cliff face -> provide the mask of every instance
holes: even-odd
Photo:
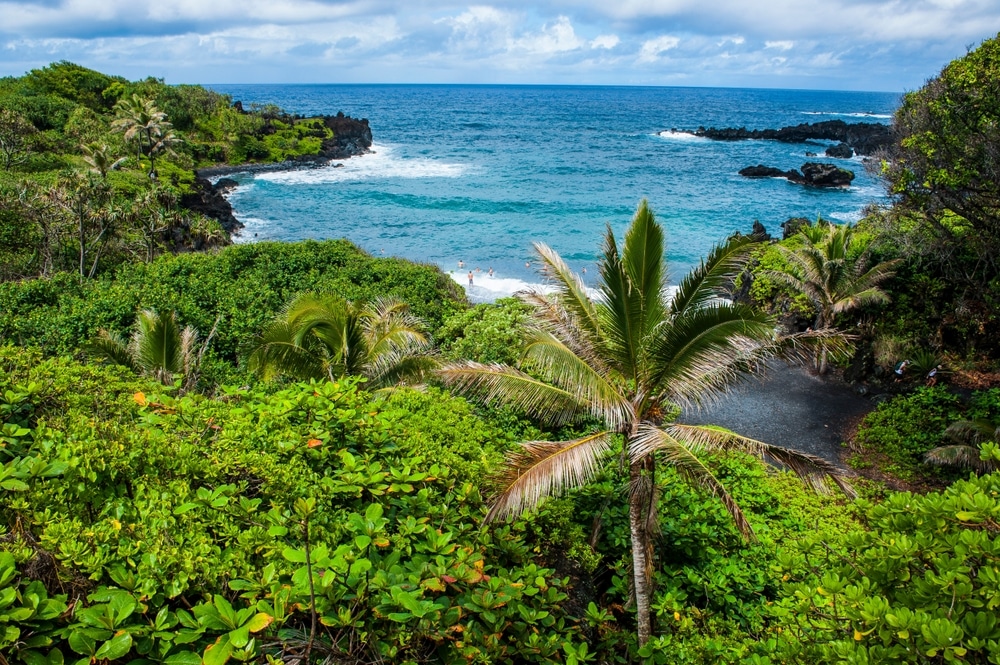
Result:
[[[346,116],[342,112],[334,116],[324,116],[323,121],[325,126],[333,131],[334,137],[324,141],[319,155],[316,159],[326,161],[333,159],[342,159],[367,153],[372,145],[372,136],[368,119],[357,119]]]

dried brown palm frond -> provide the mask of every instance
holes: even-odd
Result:
[[[740,435],[721,427],[698,425],[687,425],[675,423],[666,428],[673,437],[686,441],[702,450],[711,451],[737,451],[746,453],[762,459],[770,459],[787,467],[817,492],[829,493],[828,479],[833,482],[849,497],[856,497],[856,492],[846,479],[847,475],[841,468],[822,458],[810,454],[773,445]]]
[[[739,505],[705,463],[698,458],[697,453],[705,449],[699,442],[687,440],[674,436],[670,429],[662,429],[648,425],[640,425],[637,435],[633,438],[628,452],[633,461],[641,459],[659,450],[665,461],[675,468],[687,482],[702,487],[721,500],[741,534],[748,539],[755,538],[753,529]]]
[[[447,385],[462,394],[473,395],[487,402],[507,404],[532,416],[543,419],[554,424],[564,424],[572,421],[582,413],[588,412],[586,405],[580,403],[577,395],[565,389],[551,385],[515,368],[499,364],[486,364],[468,361],[447,364],[438,370],[437,375]]]
[[[541,441],[525,442],[508,455],[505,466],[496,479],[501,489],[493,499],[486,520],[490,521],[516,516],[527,510],[533,509],[545,498],[589,482],[600,469],[602,461],[609,449],[610,434],[606,430],[574,440],[557,442]]]

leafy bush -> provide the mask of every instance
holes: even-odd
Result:
[[[309,651],[318,659],[406,662],[557,662],[580,649],[579,627],[563,610],[563,582],[532,561],[524,540],[508,527],[491,532],[478,528],[485,510],[474,474],[498,452],[490,442],[505,440],[504,434],[471,417],[464,402],[441,394],[425,396],[402,393],[385,409],[357,387],[357,381],[293,385],[272,394],[230,389],[221,400],[153,393],[155,386],[123,377],[119,372],[7,348],[0,350],[0,413],[5,421],[3,451],[15,458],[1,469],[14,469],[0,485],[5,537],[0,539],[0,644],[21,661],[52,662],[71,657],[93,661],[143,658],[174,663],[289,657]],[[429,417],[466,426],[412,436],[419,403],[435,407]]]
[[[787,582],[771,611],[777,621],[759,647],[756,663],[787,662],[821,662],[835,665],[957,662],[1000,663],[1000,575],[1000,541],[996,536],[1000,504],[1000,473],[958,482],[942,492],[922,496],[905,493],[890,496],[881,506],[867,506],[870,530],[854,532],[834,541],[807,535],[780,558],[777,570]]]

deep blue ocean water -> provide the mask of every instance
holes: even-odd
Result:
[[[218,85],[212,87],[246,103],[275,103],[288,111],[307,115],[344,113],[370,119],[375,153],[347,160],[339,167],[233,176],[242,184],[230,197],[238,218],[246,224],[241,241],[346,237],[374,255],[389,255],[438,264],[464,285],[468,269],[480,268],[469,296],[486,300],[536,282],[532,242],[552,245],[576,270],[588,269],[588,282],[596,278],[595,263],[607,223],[621,235],[641,198],[646,197],[668,232],[668,262],[673,283],[721,240],[735,231],[749,232],[755,218],[780,237],[780,223],[792,216],[825,217],[844,222],[857,220],[865,206],[886,196],[879,183],[866,173],[861,161],[805,157],[806,150],[822,154],[825,144],[799,145],[765,141],[715,142],[668,130],[691,130],[700,126],[770,128],[839,118],[848,121],[887,122],[900,100],[897,94],[745,89],[449,85]],[[856,172],[855,184],[847,190],[815,190],[776,179],[745,179],[736,173],[743,167],[760,163],[784,169],[799,168],[805,161],[831,161]]]

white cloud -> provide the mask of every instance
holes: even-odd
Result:
[[[575,50],[583,46],[584,42],[578,38],[570,21],[566,16],[559,16],[554,23],[545,25],[539,32],[526,34],[512,44],[513,48],[537,55],[545,55]]]
[[[590,47],[594,49],[607,49],[609,50],[615,48],[620,42],[620,38],[615,34],[605,34],[603,35],[599,35],[590,42]]]
[[[765,41],[765,48],[770,49],[777,49],[783,51],[787,51],[793,48],[795,44],[793,41],[785,40],[778,41]]]
[[[664,52],[676,48],[680,42],[679,38],[673,36],[665,35],[644,42],[639,52],[638,62],[648,63],[657,61]]]

